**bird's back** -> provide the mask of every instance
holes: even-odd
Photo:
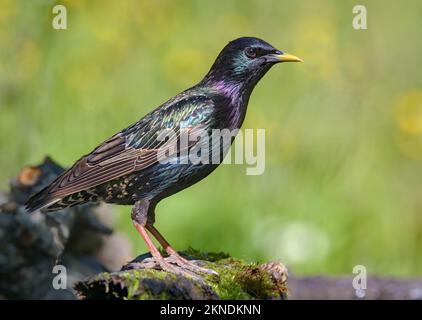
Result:
[[[88,202],[104,201],[121,204],[131,204],[143,197],[164,197],[180,190],[194,183],[209,174],[217,166],[210,164],[160,163],[159,154],[169,141],[177,139],[183,130],[189,133],[227,127],[231,112],[230,101],[225,97],[215,93],[211,94],[202,88],[198,89],[194,87],[176,96],[145,116],[137,122],[116,134],[98,146],[90,153],[82,157],[70,168],[44,189],[30,198],[26,204],[28,211],[43,209],[47,211],[55,211],[66,207]],[[177,149],[172,156],[177,156],[185,150],[177,143]],[[172,132],[167,141],[159,138],[164,132]],[[194,146],[191,144],[185,147],[189,149]]]

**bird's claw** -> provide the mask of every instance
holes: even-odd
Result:
[[[209,270],[193,265],[197,268],[193,268],[189,266],[174,262],[173,259],[164,258],[158,259],[152,257],[150,258],[146,258],[139,262],[132,262],[124,266],[122,270],[143,269],[152,269],[161,270],[167,272],[196,280],[202,282],[204,282],[203,278],[197,274],[201,270]]]
[[[166,261],[178,266],[182,268],[190,271],[196,274],[199,273],[204,273],[218,276],[217,272],[211,269],[205,268],[198,265],[197,264],[198,262],[194,260],[188,260],[184,258],[179,255],[174,254],[165,258]]]

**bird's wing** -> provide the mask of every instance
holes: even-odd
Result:
[[[147,115],[138,122],[107,140],[90,153],[79,160],[68,170],[56,179],[47,189],[48,195],[47,202],[52,203],[55,199],[59,199],[71,194],[94,187],[117,178],[146,168],[159,161],[158,152],[170,144],[177,146],[177,140],[183,129],[188,132],[199,131],[206,127],[210,120],[214,107],[213,101],[204,96],[185,97],[185,98],[159,108]],[[163,130],[169,130],[173,132],[165,142],[157,138]],[[182,151],[180,145],[176,151],[178,153]],[[192,144],[186,147],[192,148]]]

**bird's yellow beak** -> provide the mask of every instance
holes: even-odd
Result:
[[[275,55],[274,57],[280,62],[305,62],[300,58],[295,56],[287,53],[282,53],[284,54]]]

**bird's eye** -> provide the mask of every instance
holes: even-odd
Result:
[[[245,50],[245,52],[246,56],[253,59],[254,58],[257,56],[257,52],[254,48],[250,47],[247,47]]]

